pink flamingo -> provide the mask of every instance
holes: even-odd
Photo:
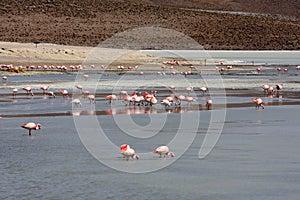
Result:
[[[167,106],[170,107],[174,102],[176,106],[176,102],[175,102],[173,97],[171,96],[167,96],[169,97],[166,97],[161,100],[161,104],[165,106],[166,108]]]
[[[134,159],[138,159],[136,160],[140,159],[139,155],[135,154],[135,150],[131,148],[128,144],[123,144],[122,146],[121,144],[120,151],[120,152],[126,159],[128,161],[130,157]]]
[[[29,136],[31,136],[31,130],[36,130],[41,129],[41,124],[37,123],[38,124],[31,122],[27,123],[26,123],[20,126],[23,128],[29,130]]]
[[[123,91],[125,90],[119,92],[119,96],[121,99],[125,97],[125,96],[129,96],[128,95],[127,91]]]
[[[210,110],[212,105],[212,101],[213,100],[210,99],[206,100],[206,106],[208,110]]]
[[[83,107],[82,106],[82,104],[80,100],[79,99],[75,99],[70,102],[74,104],[77,106]]]
[[[62,89],[61,91],[60,89],[60,92],[63,96],[65,98],[69,98],[69,94],[67,90]]]
[[[31,94],[31,96],[34,96],[34,94],[31,88],[32,87],[23,87],[22,89],[26,91],[28,95]]]
[[[172,151],[171,152],[167,146],[161,146],[159,147],[154,150],[153,149],[153,153],[159,154],[161,158],[162,155],[164,155],[164,157],[169,156],[174,157],[175,155]]]
[[[269,87],[269,90],[268,88],[267,93],[271,95],[276,93],[276,92],[273,87]]]
[[[282,71],[282,68],[278,67],[277,70],[278,72]]]
[[[155,96],[151,94],[147,94],[147,96],[146,94],[144,98],[145,102],[146,102],[151,106],[157,103],[157,100]]]
[[[124,97],[123,95],[122,102],[126,105],[127,105],[133,102],[134,102],[134,98],[132,96],[126,95]]]
[[[256,69],[257,72],[260,72],[261,70],[260,66],[259,68],[258,66]]]
[[[43,84],[40,88],[42,91],[43,89],[43,94],[45,94],[45,92],[51,87],[49,86],[44,86]]]
[[[270,88],[270,86],[265,84],[261,85],[261,88],[265,91],[263,92],[268,93],[268,91]]]
[[[174,96],[174,98],[178,101],[178,105],[180,105],[182,100],[183,101],[184,101],[186,97],[184,95],[180,95],[178,96]]]
[[[131,97],[134,104],[135,106],[137,104],[139,106],[144,103],[145,99],[144,96],[139,95],[139,96],[136,95]]]
[[[90,91],[87,90],[82,92],[83,93],[83,97],[86,98],[89,94],[90,96]]]
[[[56,96],[54,92],[50,91],[46,93],[49,97],[51,97],[55,98]]]
[[[182,101],[185,101],[189,103],[189,104],[194,101],[198,101],[196,100],[198,99],[190,96],[186,96],[184,100]]]
[[[264,108],[264,104],[261,98],[252,98],[252,101],[256,104],[256,108],[260,109],[259,108],[260,106],[263,110]]]
[[[112,94],[113,95],[107,95],[105,98],[105,100],[108,100],[108,103],[112,103],[112,101],[116,101],[117,100],[117,96]]]

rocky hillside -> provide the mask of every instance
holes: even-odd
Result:
[[[299,0],[255,0],[251,1],[241,0],[167,0],[131,0],[127,1],[123,0],[66,0],[62,1],[58,0],[0,0],[0,40],[16,42],[42,42],[71,45],[80,45],[95,46],[117,33],[135,28],[151,26],[166,28],[178,31],[193,38],[206,49],[272,49],[281,50],[285,49],[294,50],[300,50],[300,27]],[[224,13],[200,11],[196,9],[225,10],[250,12],[279,15],[257,15]],[[167,42],[172,43],[172,38]]]

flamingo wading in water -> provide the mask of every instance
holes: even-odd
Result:
[[[120,151],[120,152],[126,159],[128,161],[130,157],[134,159],[138,159],[137,160],[140,158],[139,155],[135,154],[135,150],[131,148],[128,144],[123,144],[122,146],[121,144]]]
[[[153,149],[153,153],[159,154],[161,158],[162,155],[164,155],[164,157],[169,156],[174,157],[175,155],[172,151],[171,152],[167,146],[161,146],[159,147],[154,150]]]
[[[263,110],[264,108],[264,104],[261,98],[252,98],[252,101],[256,104],[256,108],[259,109],[261,107]]]
[[[20,126],[23,128],[29,130],[29,136],[31,136],[31,130],[36,130],[41,129],[41,124],[37,123],[38,124],[31,122],[27,123],[26,123]]]

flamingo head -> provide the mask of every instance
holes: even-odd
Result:
[[[123,152],[130,148],[131,147],[127,144],[123,144],[122,146],[121,144],[120,151],[121,152]]]
[[[41,124],[37,123],[39,124],[36,124],[36,129],[35,127],[36,130],[41,129]]]

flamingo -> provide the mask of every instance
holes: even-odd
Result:
[[[174,98],[171,96],[167,96],[169,97],[166,97],[161,100],[161,104],[165,106],[166,108],[167,106],[170,107],[173,103],[177,104],[174,102]]]
[[[76,88],[82,91],[83,87],[80,85],[75,85]]]
[[[166,107],[170,107],[172,104],[173,103],[168,100],[164,98],[164,99],[161,100],[161,104],[165,106]]]
[[[82,92],[83,93],[83,97],[86,98],[89,94],[90,96],[90,91],[87,90]]]
[[[135,154],[135,150],[131,148],[128,144],[125,144],[121,145],[120,149],[120,153],[126,158],[127,162],[131,156],[134,159],[138,159],[136,160],[140,159],[139,155]]]
[[[256,104],[256,108],[260,109],[259,108],[260,106],[263,110],[264,108],[264,104],[261,98],[252,98],[252,101]]]
[[[18,92],[18,89],[16,88],[14,88],[12,89],[13,97],[15,97],[17,92]]]
[[[82,106],[82,104],[80,100],[79,99],[75,99],[70,102],[74,104],[77,106],[83,107]]]
[[[298,70],[300,70],[300,65],[295,68]]]
[[[172,151],[171,152],[167,146],[161,146],[159,147],[154,150],[153,149],[153,153],[159,154],[161,158],[162,155],[164,155],[164,157],[169,156],[174,157],[175,155]]]
[[[260,72],[261,70],[260,66],[259,68],[258,66],[256,69],[257,72]]]
[[[268,94],[274,94],[276,92],[273,87],[269,87],[269,89],[267,91]]]
[[[96,104],[96,100],[94,95],[88,95],[87,97],[90,101],[90,103]]]
[[[29,136],[31,136],[31,130],[36,130],[41,129],[41,124],[37,123],[38,124],[31,122],[27,123],[26,123],[20,126],[23,128],[29,130]]]
[[[46,93],[49,97],[51,97],[55,98],[56,96],[54,92],[50,91]]]
[[[189,104],[194,101],[198,101],[196,100],[198,99],[190,96],[186,96],[185,99],[182,100],[188,102],[188,104]]]
[[[205,93],[209,90],[208,89],[207,87],[200,87],[198,90],[202,92],[203,96],[204,94]]]
[[[60,93],[64,96],[62,97],[67,98],[69,97],[69,94],[67,90],[62,89],[61,91],[60,89]]]
[[[283,84],[276,84],[276,89],[278,90],[282,90],[283,86]]]
[[[186,97],[183,95],[178,95],[180,96],[175,96],[175,98],[178,102],[178,105],[180,105],[182,100],[183,101],[184,101]]]
[[[193,87],[188,87],[185,89],[188,93],[189,95],[190,93],[191,92],[193,91]]]
[[[128,96],[124,96],[122,99],[122,102],[126,105],[127,105],[134,101],[135,100],[131,97],[133,96],[126,95]],[[130,103],[127,103],[128,102]]]
[[[82,76],[85,78],[83,79],[87,80],[89,77],[90,76],[86,74]]]
[[[264,93],[267,93],[270,87],[269,85],[263,84],[262,86],[261,84],[261,88],[266,92]]]
[[[131,97],[133,102],[134,102],[134,105],[138,104],[137,105],[139,106],[144,103],[145,99],[143,96],[138,96],[136,95]]]
[[[3,76],[2,78],[4,82],[5,80],[5,83],[8,79],[8,77],[7,76]]]
[[[31,94],[31,96],[34,96],[33,92],[31,88],[32,87],[23,87],[22,89],[26,91],[28,95]]]
[[[206,106],[208,110],[211,109],[212,104],[212,100],[211,99],[207,99],[209,100],[206,100]]]
[[[125,96],[129,96],[128,95],[127,91],[122,90],[122,91],[119,92],[119,96],[120,98],[124,98]]]
[[[112,103],[112,101],[116,101],[117,100],[117,96],[112,94],[113,95],[107,95],[105,98],[105,100],[108,100],[108,103]]]
[[[45,94],[46,90],[47,90],[51,87],[50,86],[46,86],[42,85],[40,88],[42,91],[43,89],[43,94]]]
[[[151,106],[157,103],[157,100],[155,96],[150,94],[147,94],[147,96],[146,94],[144,98],[145,102],[149,103],[150,107]]]
[[[282,71],[282,68],[278,67],[277,70],[278,72]]]

